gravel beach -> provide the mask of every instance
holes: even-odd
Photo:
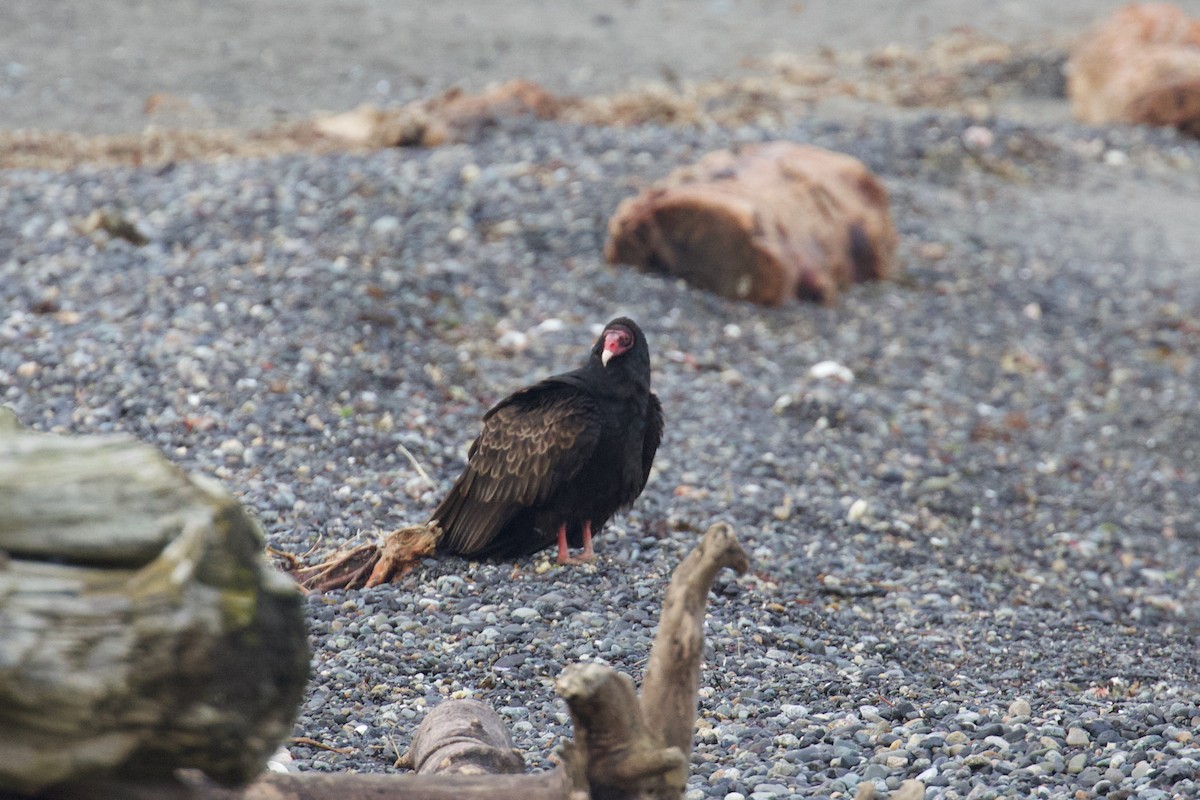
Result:
[[[337,750],[291,744],[290,769],[388,772],[427,709],[450,697],[475,697],[499,709],[532,769],[542,769],[571,726],[552,681],[568,663],[601,659],[640,680],[669,573],[713,520],[730,521],[752,558],[752,575],[720,578],[709,604],[708,649],[688,798],[852,797],[868,782],[881,799],[915,777],[929,800],[1114,797],[1159,800],[1200,797],[1200,159],[1200,142],[1165,130],[967,119],[951,113],[891,109],[822,116],[821,110],[779,128],[584,127],[552,122],[508,122],[472,146],[126,168],[0,171],[0,399],[33,429],[66,433],[129,432],[188,470],[216,476],[261,520],[271,546],[309,557],[427,517],[460,469],[483,411],[514,388],[579,363],[603,322],[625,313],[648,335],[667,430],[646,493],[597,538],[595,566],[558,568],[545,557],[495,563],[432,559],[392,586],[308,597],[315,674],[294,733]],[[601,263],[605,224],[619,200],[711,149],[779,137],[858,156],[887,183],[901,240],[899,279],[852,289],[835,309],[800,304],[767,310],[709,296],[679,283]],[[115,208],[146,237],[143,245],[87,228],[88,216]],[[849,369],[851,382],[811,371],[826,360]]]
[[[689,797],[850,796],[864,780],[882,792],[916,776],[932,797],[1194,797],[1200,768],[1197,641],[1200,414],[1200,225],[1182,239],[1175,221],[1200,219],[1200,144],[1163,131],[993,124],[986,135],[957,117],[917,116],[903,121],[798,122],[781,135],[858,155],[888,182],[902,239],[902,279],[854,289],[836,309],[797,305],[771,310],[737,304],[599,261],[605,220],[622,196],[709,149],[769,133],[511,124],[475,146],[135,169],[7,172],[0,183],[0,398],[34,429],[67,432],[125,431],[158,446],[185,468],[218,476],[259,516],[273,546],[302,554],[425,518],[459,468],[482,411],[514,387],[576,363],[605,319],[626,312],[646,328],[668,429],[644,497],[600,537],[595,568],[554,568],[537,558],[510,563],[430,562],[391,587],[309,598],[315,677],[295,732],[346,752],[291,747],[294,769],[387,771],[427,708],[446,697],[475,696],[501,709],[532,767],[541,768],[570,726],[550,684],[566,663],[599,658],[640,678],[668,573],[712,520],[731,521],[755,562],[752,577],[722,580],[710,603],[708,664]],[[142,246],[79,229],[92,210],[117,203],[150,241]],[[812,365],[832,359],[855,373],[850,383],[811,376]],[[406,449],[435,481],[431,487],[405,456]]]
[[[385,0],[177,0],[170,4],[138,0],[6,0],[0,10],[0,129],[24,128],[109,133],[140,130],[149,123],[190,127],[263,128],[277,121],[309,117],[316,110],[344,111],[364,102],[387,104],[433,95],[453,85],[476,91],[492,81],[524,76],[558,92],[594,94],[649,80],[704,80],[748,73],[748,64],[771,53],[877,49],[896,42],[918,48],[951,31],[970,28],[1015,44],[1073,36],[1092,20],[1125,4],[1120,0],[1011,0],[982,4],[973,0],[909,0],[904,4],[866,0],[836,3],[787,0],[575,0],[550,4],[539,0],[507,0],[501,14],[489,0],[454,0],[438,3]],[[1179,0],[1192,15],[1200,14],[1200,0]]]

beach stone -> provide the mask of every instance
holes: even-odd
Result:
[[[1067,733],[1065,739],[1067,745],[1073,747],[1081,747],[1090,744],[1090,738],[1088,734],[1084,729],[1077,727],[1071,727]]]
[[[1018,698],[1009,705],[1008,712],[1009,716],[1015,716],[1028,717],[1032,712],[1030,704],[1027,700]]]

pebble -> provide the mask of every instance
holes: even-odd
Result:
[[[1008,708],[1008,715],[1015,717],[1027,717],[1031,715],[1032,711],[1030,703],[1024,699],[1018,698],[1011,703]]]
[[[859,498],[852,503],[847,511],[846,518],[848,522],[855,523],[862,521],[867,515],[869,511],[869,504],[864,498]]]
[[[399,219],[392,215],[386,215],[374,220],[370,226],[370,232],[374,235],[380,237],[384,237],[400,229],[401,223]]]
[[[519,607],[512,610],[511,614],[514,618],[524,622],[532,622],[541,618],[540,612],[533,608],[527,607]]]
[[[829,360],[815,363],[809,370],[809,375],[816,380],[834,380],[846,383],[851,383],[854,379],[854,374],[850,369],[839,363]]]

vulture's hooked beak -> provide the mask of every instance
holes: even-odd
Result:
[[[612,350],[606,348],[602,351],[601,358],[602,364],[605,368],[614,354]]]

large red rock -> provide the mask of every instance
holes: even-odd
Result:
[[[622,202],[609,222],[606,260],[678,276],[701,288],[729,297],[767,305],[779,305],[794,297],[832,304],[841,290],[856,282],[886,278],[893,268],[897,240],[885,187],[859,160],[844,154],[787,141],[744,147],[740,152],[718,151],[707,154],[694,165],[677,170],[638,195]]]
[[[1134,4],[1121,9],[1089,31],[1074,47],[1068,63],[1068,94],[1075,114],[1082,121],[1092,123],[1113,122],[1175,126],[1194,135],[1200,135],[1200,20],[1189,18],[1179,7],[1169,4]]]

